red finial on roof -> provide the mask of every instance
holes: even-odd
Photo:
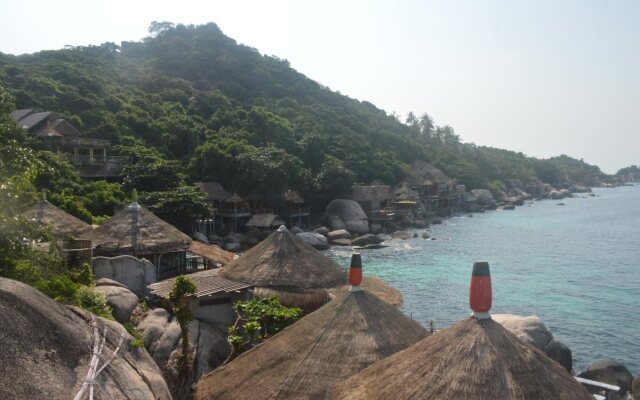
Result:
[[[352,256],[349,273],[349,282],[351,285],[351,291],[361,290],[359,287],[362,281],[362,268],[361,253],[354,253]]]
[[[491,279],[489,265],[487,262],[474,262],[473,267],[470,289],[470,306],[473,311],[476,318],[479,319],[483,319],[490,318],[489,311],[492,305],[492,296]]]

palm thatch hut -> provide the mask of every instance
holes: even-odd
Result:
[[[428,399],[520,400],[524,399],[543,400],[592,400],[591,395],[559,364],[549,358],[540,350],[521,340],[490,318],[488,311],[491,306],[491,287],[487,263],[477,263],[487,267],[477,276],[475,265],[470,298],[475,315],[459,322],[422,340],[414,345],[375,364],[348,379],[337,388],[333,398],[354,400],[361,399],[409,400]],[[475,278],[486,279],[482,283]]]
[[[254,295],[260,297],[278,296],[282,304],[292,307],[299,307],[309,313],[331,300],[331,295],[347,288],[346,273],[342,267],[288,231],[285,226],[281,226],[278,230],[237,259],[231,262],[223,268],[222,276],[231,280],[248,283],[255,286]],[[363,287],[374,286],[376,295],[393,303],[397,303],[398,292],[380,280],[365,279]]]
[[[194,240],[189,247],[189,252],[197,256],[201,257],[204,262],[204,269],[213,268],[219,265],[224,266],[233,260],[238,257],[236,254],[226,251],[218,247],[205,244]]]
[[[268,213],[266,214],[254,214],[250,219],[245,226],[249,228],[256,228],[264,230],[271,231],[284,224],[284,221],[277,215]]]
[[[113,257],[123,255],[128,255],[149,260],[157,267],[157,280],[162,280],[185,272],[186,266],[186,251],[192,243],[192,239],[176,228],[159,218],[136,202],[134,202],[117,213],[108,221],[94,230],[83,235],[81,239],[91,241],[94,248],[94,255],[99,256]]]
[[[230,363],[203,377],[196,386],[195,398],[199,400],[266,399],[326,399],[337,384],[371,364],[407,347],[429,334],[424,328],[395,308],[365,290],[344,293],[338,298],[315,312],[308,315],[264,343],[241,355]]]
[[[45,199],[43,199],[23,213],[24,217],[34,220],[37,223],[51,227],[53,237],[57,240],[63,241],[67,239],[76,238],[91,230],[91,226],[57,207]]]

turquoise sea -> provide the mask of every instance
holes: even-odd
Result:
[[[575,371],[579,372],[600,357],[621,360],[634,375],[640,373],[640,185],[610,189],[594,189],[595,197],[578,197],[558,201],[546,200],[519,207],[514,211],[498,211],[454,217],[428,229],[429,234],[437,240],[414,239],[388,241],[390,248],[362,251],[364,273],[381,277],[401,291],[404,296],[403,311],[427,327],[433,320],[437,329],[442,329],[469,315],[468,292],[472,262],[488,260],[491,268],[494,298],[492,312],[540,316],[555,336],[569,346],[573,353]],[[335,247],[327,252],[342,265],[348,265],[352,249]]]

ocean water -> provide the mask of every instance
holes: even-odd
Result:
[[[558,201],[546,200],[519,207],[514,211],[498,211],[454,217],[428,229],[434,240],[415,239],[389,241],[390,248],[362,251],[364,273],[379,276],[401,291],[404,297],[403,311],[427,327],[432,320],[438,330],[470,315],[468,296],[471,268],[474,261],[489,261],[491,270],[494,295],[492,313],[507,313],[540,316],[557,339],[561,340],[573,351],[574,371],[579,372],[598,359],[613,358],[623,362],[634,375],[640,373],[640,185],[610,189],[594,189],[595,197],[581,197]],[[327,254],[343,265],[348,265],[352,248],[333,247]]]

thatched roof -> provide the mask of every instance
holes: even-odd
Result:
[[[527,399],[548,400],[593,400],[589,393],[562,367],[539,350],[519,339],[490,318],[480,320],[470,317],[453,325],[378,363],[353,376],[339,386],[335,393],[335,399],[400,400],[434,399],[515,400]]]
[[[247,222],[246,226],[248,227],[271,228],[269,227],[284,225],[284,221],[277,215],[273,214],[256,214],[251,217],[251,219]]]
[[[282,227],[241,256],[223,268],[223,276],[229,279],[253,284],[257,286],[296,291],[319,288],[329,288],[341,285],[346,281],[346,275],[340,266],[307,244],[283,227]]]
[[[453,181],[441,171],[430,164],[420,160],[416,160],[411,166],[411,168],[406,177],[407,183],[412,186],[427,186],[435,184],[448,184]]]
[[[387,303],[397,307],[401,307],[403,303],[403,296],[398,290],[388,284],[383,280],[377,277],[371,276],[364,276],[361,286],[363,289],[375,295]],[[328,290],[331,297],[336,297],[349,290],[350,286],[346,281],[343,286]]]
[[[233,253],[224,250],[218,247],[207,245],[197,241],[193,241],[189,247],[189,251],[192,253],[202,257],[212,262],[220,264],[224,266],[238,257]]]
[[[207,200],[212,202],[218,200],[224,200],[232,195],[224,189],[220,183],[216,182],[196,182],[195,185],[200,188],[200,190],[204,192],[207,196]]]
[[[283,195],[283,200],[289,202],[291,202],[295,204],[302,204],[304,203],[304,199],[300,193],[298,191],[294,190],[287,190]]]
[[[76,238],[86,232],[91,231],[91,226],[50,203],[46,200],[41,200],[22,214],[27,218],[32,219],[38,223],[51,226],[53,235],[56,239],[61,240],[68,238]]]
[[[245,200],[235,193],[234,194],[224,200],[225,203],[237,203],[242,202]]]
[[[259,346],[241,355],[237,359],[205,376],[197,383],[195,398],[199,400],[264,399],[326,399],[336,385],[369,365],[409,346],[428,334],[420,325],[403,314],[399,310],[366,291],[347,292],[322,308],[308,315]]]
[[[370,201],[386,201],[392,199],[392,195],[390,186],[386,185],[379,185],[373,186],[352,186],[352,191],[350,199],[357,202]]]
[[[220,269],[211,269],[186,275],[196,286],[197,290],[193,297],[198,298],[219,293],[230,293],[247,289],[253,285],[227,280],[219,276]],[[176,277],[149,285],[151,293],[167,300],[170,293],[173,289],[174,282],[178,278]]]
[[[97,254],[106,255],[112,255],[160,253],[180,251],[186,250],[192,243],[192,239],[176,228],[156,216],[145,208],[134,202],[117,213],[108,221],[87,234],[83,235],[80,239],[91,240]]]
[[[412,189],[410,185],[405,181],[403,181],[395,187],[394,186],[393,193],[394,199],[398,201],[402,200],[419,201],[419,194],[416,190]]]

